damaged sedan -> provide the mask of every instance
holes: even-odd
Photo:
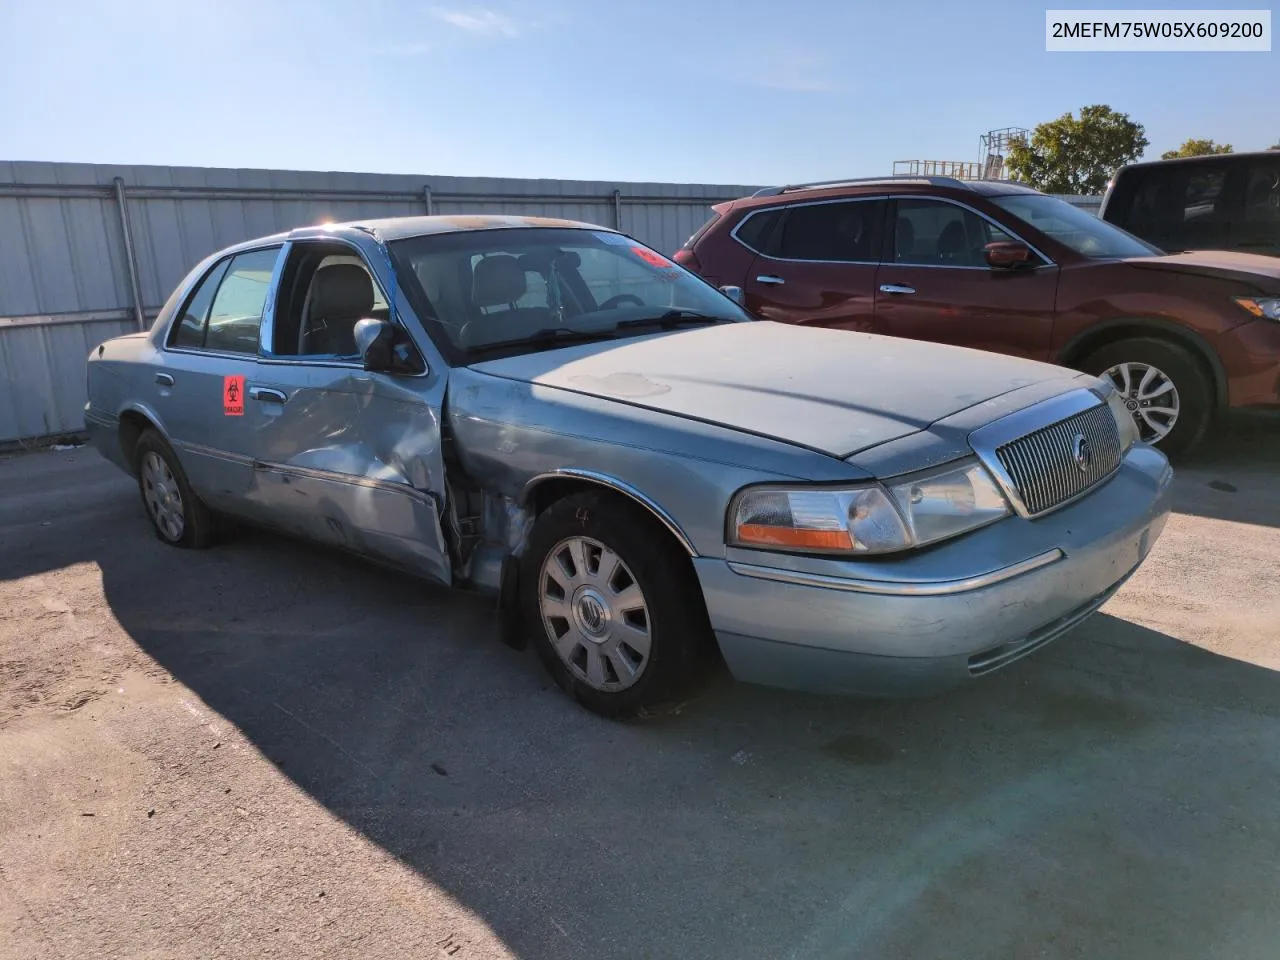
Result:
[[[680,700],[720,658],[739,680],[810,691],[867,695],[919,694],[953,686],[998,669],[1055,639],[1099,608],[1141,564],[1166,523],[1171,472],[1164,455],[1137,439],[1132,418],[1108,381],[1047,364],[939,344],[754,320],[725,294],[638,241],[610,229],[565,221],[518,217],[413,217],[304,228],[232,247],[206,258],[177,287],[149,331],[108,340],[89,355],[86,424],[99,451],[136,478],[156,536],[175,547],[210,546],[233,520],[268,526],[446,584],[496,595],[508,643],[531,641],[558,683],[589,710],[631,717]]]

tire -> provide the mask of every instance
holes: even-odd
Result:
[[[611,719],[629,719],[657,714],[688,696],[711,664],[712,636],[701,591],[687,557],[668,534],[646,512],[613,493],[583,492],[566,497],[545,510],[536,521],[521,562],[519,581],[523,620],[545,667],[565,691],[587,709]]]
[[[218,531],[218,519],[193,491],[181,466],[171,447],[159,432],[151,428],[143,431],[135,447],[134,466],[144,507],[157,537],[170,546],[194,549],[206,548],[216,542]]]
[[[1169,456],[1187,453],[1200,443],[1213,417],[1214,391],[1209,376],[1197,358],[1186,348],[1162,339],[1134,338],[1109,344],[1085,358],[1081,365],[1083,371],[1110,378],[1126,399],[1143,440],[1152,444]],[[1139,390],[1149,371],[1154,371],[1145,391],[1146,396]],[[1174,418],[1159,411],[1177,409]],[[1168,427],[1168,432],[1161,436],[1160,427]]]

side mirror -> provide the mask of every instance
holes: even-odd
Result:
[[[390,369],[392,364],[392,348],[395,338],[395,329],[389,322],[373,318],[363,318],[354,325],[353,334],[357,350],[362,359],[366,370],[386,371]]]
[[[353,328],[353,335],[356,347],[366,370],[393,373],[422,373],[425,368],[417,352],[396,326],[388,321],[374,318],[365,318],[358,321]]]
[[[1031,261],[1031,251],[1025,244],[1015,241],[1000,241],[987,244],[984,248],[985,259],[990,267],[997,269],[1011,269],[1026,265]]]
[[[739,306],[745,308],[745,295],[743,290],[740,286],[726,285],[719,288],[720,291]]]

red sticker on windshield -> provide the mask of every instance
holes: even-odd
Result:
[[[672,268],[674,264],[659,254],[647,248],[636,246],[632,246],[631,251],[641,259],[653,266],[663,268]]]
[[[229,375],[224,377],[223,396],[224,416],[242,416],[244,412],[244,399],[245,379],[244,375]]]

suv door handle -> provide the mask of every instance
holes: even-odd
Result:
[[[770,285],[781,285],[786,282],[783,278],[773,275],[760,275],[755,279],[760,283]]]
[[[284,392],[271,388],[254,386],[249,388],[249,396],[253,399],[264,402],[285,403],[288,398]]]
[[[896,295],[908,295],[916,293],[916,289],[908,285],[898,284],[883,284],[878,287],[881,293]]]
[[[170,374],[162,372],[157,372],[154,379],[157,384],[164,386],[173,386],[175,382],[174,377]]]

